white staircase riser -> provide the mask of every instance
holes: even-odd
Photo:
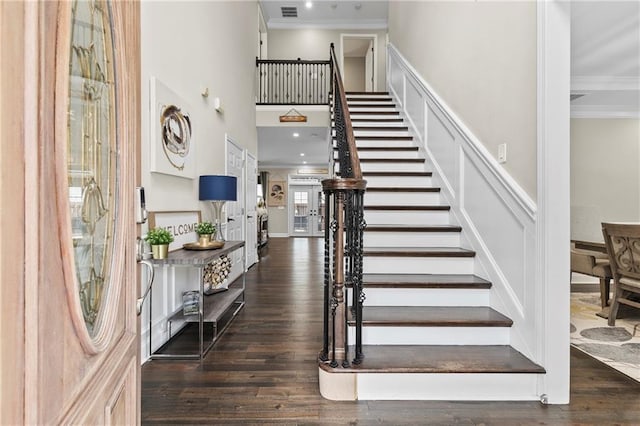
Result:
[[[469,307],[484,306],[488,306],[490,301],[490,294],[488,289],[469,289],[449,288],[377,288],[365,287],[364,291],[366,298],[363,306],[465,306]],[[351,305],[352,295],[352,290],[348,288],[346,301]]]
[[[537,393],[539,374],[475,373],[471,374],[459,373],[359,373],[356,378],[357,400],[412,400],[499,401],[532,401],[539,400]]]
[[[508,327],[406,327],[396,326],[392,327],[374,326],[363,326],[362,333],[363,344],[368,345],[509,345],[510,332]],[[349,342],[355,342],[355,327],[349,327]]]
[[[366,99],[354,99],[356,98],[346,101],[349,107],[361,105],[395,105],[393,100],[381,98],[370,99],[364,98]]]
[[[356,119],[381,119],[396,118],[400,118],[399,115],[391,114],[365,114],[354,112],[350,111],[352,120]]]
[[[460,232],[387,232],[365,231],[364,236],[364,247],[422,247],[426,246],[445,247],[460,247]]]
[[[404,274],[474,274],[474,263],[473,258],[453,257],[407,257],[365,256],[363,263],[363,273]]]
[[[410,187],[428,187],[432,185],[432,178],[428,176],[409,176],[405,177],[387,176],[364,176],[364,179],[367,180],[367,185],[373,187],[393,187],[397,188]]]
[[[399,188],[398,192],[375,192],[365,191],[364,200],[365,205],[403,205],[407,206],[426,205],[437,205],[440,201],[440,192],[418,192],[414,193],[410,192],[402,192]]]
[[[360,159],[378,158],[380,159],[403,158],[425,158],[418,150],[394,151],[374,151],[358,150],[358,155]]]
[[[389,94],[379,93],[348,93],[347,91],[346,96],[348,99],[369,98],[389,98],[390,96]]]
[[[354,136],[357,137],[379,136],[390,137],[401,136],[403,137],[410,136],[409,132],[405,130],[360,130],[354,129]]]
[[[363,106],[350,106],[349,109],[350,114],[357,115],[358,113],[367,112],[395,112],[396,110],[394,107],[388,106],[372,108],[367,107]]]
[[[364,171],[425,171],[425,163],[421,162],[402,163],[400,162],[391,162],[375,163],[361,162],[361,170]]]
[[[411,136],[407,130],[377,130],[379,129],[372,130],[366,129],[368,130],[357,129],[356,127],[362,126],[369,127],[368,125],[363,124],[357,125],[353,124],[354,130],[354,135],[356,138],[361,137],[380,137],[378,136],[388,137],[393,140],[394,137],[404,137]],[[335,137],[336,135],[336,131],[334,128],[332,131],[332,136]]]
[[[416,150],[396,151],[370,151],[358,149],[358,156],[360,160],[367,159],[395,159],[418,158],[423,158],[423,156],[420,152]],[[338,156],[337,151],[334,151],[334,161],[338,162]],[[358,148],[362,148],[362,146],[358,146]]]
[[[381,148],[385,148],[390,146],[397,147],[414,147],[415,145],[412,140],[398,140],[394,141],[384,140],[372,140],[356,139],[356,147],[359,148],[372,147]]]
[[[405,123],[401,121],[368,121],[354,120],[352,116],[352,125],[355,127],[361,126],[374,127],[406,127]],[[332,127],[334,124],[332,121]]]
[[[365,221],[369,224],[387,224],[398,225],[402,224],[417,225],[423,225],[425,224],[432,225],[451,224],[451,219],[450,212],[445,210],[425,211],[403,211],[365,210]]]

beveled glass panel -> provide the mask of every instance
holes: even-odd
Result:
[[[94,337],[103,303],[109,285],[116,212],[117,143],[114,123],[115,95],[113,45],[111,34],[111,18],[108,4],[103,1],[82,1],[72,3],[72,30],[71,34],[67,157],[67,175],[72,235],[78,294],[82,311],[89,334]]]

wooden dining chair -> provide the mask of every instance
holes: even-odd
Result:
[[[603,234],[608,253],[610,258],[615,287],[608,320],[610,326],[614,326],[619,306],[623,304],[640,309],[640,224],[602,223]]]

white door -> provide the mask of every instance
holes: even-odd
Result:
[[[291,226],[290,233],[291,236],[320,236],[324,235],[324,218],[325,198],[320,185],[292,185],[290,188],[290,209],[291,215],[290,222]]]
[[[365,57],[365,91],[370,92],[374,91],[374,48],[373,39],[369,43]]]
[[[237,202],[226,202],[226,212],[227,222],[223,226],[225,229],[225,239],[232,241],[238,241],[245,240],[244,226],[245,220],[244,207],[245,199],[244,190],[245,186],[244,153],[243,149],[231,140],[227,134],[226,139],[226,175],[237,177]],[[238,250],[231,254],[233,263],[232,270],[229,277],[229,283],[232,283],[245,269],[243,262],[243,251]]]
[[[246,182],[246,251],[247,255],[246,264],[247,268],[258,262],[257,241],[257,179],[257,160],[252,154],[245,150]]]

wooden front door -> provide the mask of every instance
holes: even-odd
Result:
[[[140,75],[139,6],[138,2],[93,0],[74,2],[0,2],[1,101],[0,198],[3,219],[0,228],[1,331],[2,375],[0,424],[139,424],[140,367],[138,321],[136,316],[137,272],[135,244],[137,229],[133,212],[134,190],[139,179],[140,105]]]

